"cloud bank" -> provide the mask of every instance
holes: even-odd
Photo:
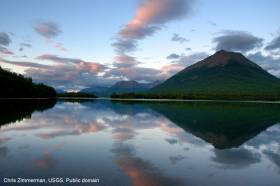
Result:
[[[245,52],[249,51],[253,49],[261,47],[263,44],[263,39],[255,36],[247,32],[241,31],[222,31],[224,32],[220,32],[218,36],[213,39],[213,42],[216,44],[215,49],[216,51],[224,49],[223,50],[237,51],[244,52]]]
[[[3,63],[10,64],[22,67],[26,67],[25,76],[30,77],[36,82],[45,83],[55,87],[62,87],[66,89],[79,89],[96,84],[101,84],[110,83],[111,79],[105,79],[98,74],[106,71],[107,67],[99,63],[95,62],[91,62],[85,61],[81,59],[60,57],[55,55],[47,54],[36,57],[37,60],[47,60],[53,63],[49,65],[46,65],[38,63],[23,61],[17,61],[5,60],[0,58],[0,62]]]
[[[280,35],[276,37],[264,48],[267,50],[279,50],[280,48]]]
[[[1,54],[4,55],[13,55],[14,53],[5,47],[0,46],[0,56]]]

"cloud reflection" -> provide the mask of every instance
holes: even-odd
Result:
[[[184,183],[181,179],[168,176],[164,174],[164,172],[155,166],[149,161],[143,160],[143,159],[136,156],[133,147],[128,145],[122,144],[115,144],[114,149],[113,147],[112,152],[118,157],[117,162],[117,163],[120,167],[130,178],[133,186],[166,186],[164,185],[182,186],[185,184]]]
[[[57,163],[57,161],[47,152],[45,152],[39,159],[34,161],[34,165],[35,167],[40,169],[47,170],[53,168]]]
[[[244,148],[240,148],[238,149],[234,149],[224,150],[214,149],[214,152],[215,156],[211,158],[212,160],[213,161],[219,164],[222,168],[229,169],[239,169],[247,167],[253,164],[258,163],[261,161],[261,157],[260,154],[256,153]]]

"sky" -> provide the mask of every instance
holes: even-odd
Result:
[[[279,21],[280,13],[280,1],[276,0],[234,0],[132,0],[47,0],[43,1],[33,0],[0,0],[0,67],[32,77],[34,81],[48,84],[58,89],[71,90],[79,90],[87,87],[102,86],[109,86],[120,80],[133,80],[144,83],[150,83],[157,80],[164,80],[190,65],[222,49],[232,51],[240,52],[275,76],[280,77],[280,25]]]

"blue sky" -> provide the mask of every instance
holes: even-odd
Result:
[[[21,1],[17,0],[0,0],[0,15],[1,19],[0,28],[0,66],[30,76],[36,81],[45,83],[60,88],[77,90],[85,87],[99,85],[109,85],[120,80],[135,80],[143,82],[149,82],[160,79],[165,79],[189,65],[213,53],[219,49],[233,50],[241,52],[273,74],[280,77],[280,59],[279,49],[280,33],[279,14],[280,1],[274,0],[263,1],[259,0],[234,1],[226,0],[124,0],[120,1],[112,0],[48,0],[44,1],[32,0]],[[41,67],[33,63],[45,65]]]

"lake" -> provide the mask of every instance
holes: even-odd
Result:
[[[257,103],[215,102],[145,102],[98,100],[56,100],[1,100],[0,127],[0,185],[12,185],[4,182],[4,178],[10,178],[9,182],[14,178],[45,178],[49,185],[66,185],[65,178],[78,178],[70,180],[76,182],[68,185],[78,185],[78,179],[91,179],[100,182],[80,185],[161,186],[169,185],[176,186],[190,185],[195,186],[280,186],[280,104]],[[63,178],[64,183],[55,183],[50,178]]]

